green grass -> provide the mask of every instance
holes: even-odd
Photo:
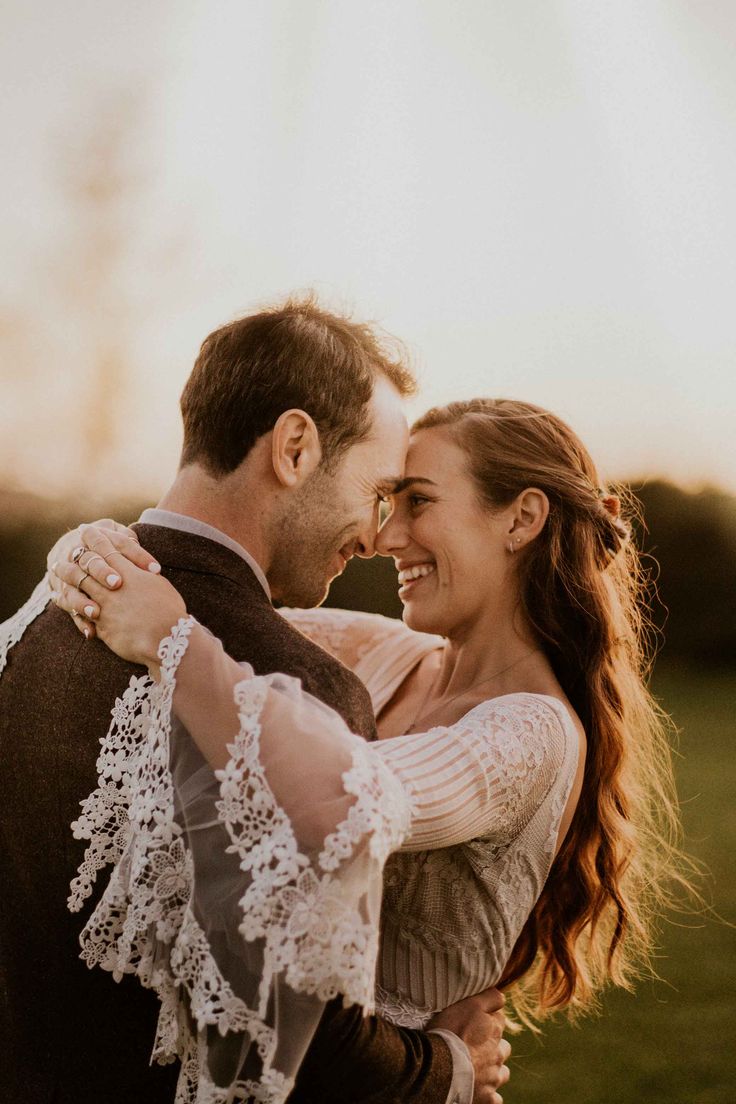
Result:
[[[585,1104],[736,1104],[736,930],[711,918],[675,917],[663,927],[656,967],[662,980],[639,983],[635,995],[613,991],[604,998],[602,1014],[573,1027],[563,1022],[548,1025],[539,1041],[526,1032],[513,1040],[512,1078],[504,1093],[505,1104],[550,1104],[561,1101]],[[659,671],[654,690],[681,730],[676,768],[685,829],[686,850],[708,865],[711,877],[705,887],[717,913],[736,924],[736,806],[733,781],[733,746],[736,733],[736,674],[704,675],[673,669]]]

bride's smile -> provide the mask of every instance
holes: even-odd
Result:
[[[546,499],[532,491],[521,505],[515,502],[504,508],[493,507],[484,499],[468,463],[468,454],[443,426],[420,429],[411,436],[403,479],[398,483],[390,500],[391,510],[375,541],[376,552],[394,558],[398,574],[399,596],[404,606],[404,622],[415,630],[451,637],[475,632],[488,621],[488,631],[498,638],[498,617],[516,603],[515,569],[526,548],[540,530],[546,515]],[[509,556],[509,542],[516,554]]]
[[[435,572],[435,564],[432,562],[424,562],[406,565],[400,559],[396,563],[398,571],[398,579],[401,586],[399,592],[400,596],[405,596],[415,584],[426,578],[431,574]]]

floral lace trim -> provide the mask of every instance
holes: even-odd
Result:
[[[146,675],[132,677],[122,697],[115,700],[110,728],[101,743],[101,751],[97,761],[98,788],[82,802],[82,813],[71,825],[74,838],[90,841],[76,877],[71,883],[68,904],[70,911],[77,912],[91,893],[99,870],[120,860],[130,841],[131,832],[129,814],[132,795],[132,780],[136,777],[151,718],[151,700],[156,691],[154,682]],[[150,814],[159,806],[159,795],[149,789],[145,798],[139,794],[139,804],[148,800]]]
[[[186,1054],[182,1063],[182,1069],[174,1104],[236,1104],[241,1101],[250,1104],[271,1104],[275,1101],[284,1101],[293,1087],[293,1082],[274,1069],[264,1072],[259,1082],[238,1080],[226,1089],[216,1086],[211,1080],[203,1063],[203,1055],[198,1051]]]
[[[383,864],[398,847],[408,832],[414,810],[411,796],[382,760],[356,746],[352,768],[343,775],[343,784],[346,792],[356,797],[356,802],[351,806],[347,817],[325,841],[325,846],[319,858],[320,866],[327,871],[333,870],[351,854],[356,844],[367,835],[370,839],[371,855]],[[387,814],[387,807],[394,810],[391,816]]]
[[[27,628],[44,610],[51,599],[52,595],[47,575],[38,583],[27,602],[10,618],[0,625],[0,675],[6,666],[10,650],[19,642]]]
[[[398,846],[406,834],[410,813],[399,782],[388,769],[360,745],[354,747],[352,768],[343,775],[344,790],[356,797],[345,819],[328,838],[317,860],[322,875],[298,849],[290,822],[272,793],[260,761],[260,715],[268,689],[267,680],[257,678],[241,681],[234,690],[241,726],[236,742],[227,746],[231,757],[225,769],[214,773],[220,782],[219,817],[226,826],[242,868],[253,878],[240,902],[243,918],[239,929],[245,940],[264,939],[266,948],[259,1009],[263,1015],[274,975],[281,971],[291,988],[315,995],[326,1002],[341,993],[346,1000],[373,1009],[378,936],[378,924],[362,920],[361,902],[346,895],[339,879],[331,876],[341,863],[353,856],[358,843],[368,839],[371,858],[382,864],[391,850]]]
[[[380,986],[376,986],[376,1010],[382,1017],[390,1022],[400,1026],[421,1030],[439,1009],[431,1007],[422,1007],[406,996],[395,992],[390,992]]]
[[[103,894],[80,937],[83,961],[112,972],[116,980],[131,972],[162,1001],[152,1059],[162,1063],[181,1058],[176,1104],[224,1104],[235,1099],[282,1104],[294,1081],[272,1066],[278,1040],[267,1019],[274,980],[279,973],[293,989],[327,1001],[338,994],[373,1009],[379,923],[366,921],[365,895],[389,852],[402,842],[411,814],[400,784],[390,770],[356,741],[351,769],[343,775],[344,791],[356,797],[345,820],[326,841],[315,863],[299,852],[290,821],[272,793],[260,760],[260,717],[269,684],[265,678],[244,679],[234,690],[241,725],[225,769],[215,772],[221,796],[215,805],[238,857],[247,887],[240,901],[239,931],[245,941],[261,940],[263,966],[255,1008],[237,997],[218,967],[213,951],[193,912],[194,864],[174,812],[174,790],[170,767],[170,721],[176,671],[188,645],[193,619],[181,620],[160,648],[161,682],[157,685],[147,678],[134,679],[116,706],[98,761],[98,788],[85,802],[73,833],[90,841],[68,902],[73,911],[89,896],[98,871],[110,863],[115,865]],[[225,1089],[210,1080],[208,1029],[214,1027],[220,1039],[234,1032],[256,1046],[263,1068],[258,1081],[237,1081]],[[349,857],[369,865],[357,868],[360,893],[346,894],[337,869]]]
[[[177,1104],[219,1104],[234,1099],[257,1099],[270,1079],[265,1077],[259,1087],[244,1081],[239,1087],[240,1097],[213,1084],[207,1072],[208,1048],[203,1030],[214,1025],[221,1036],[228,1032],[247,1032],[263,1057],[274,1049],[274,1032],[236,996],[218,968],[205,935],[190,908],[194,877],[192,859],[174,815],[174,793],[169,764],[170,718],[176,671],[187,647],[193,619],[182,619],[160,646],[161,680],[157,686],[147,677],[135,679],[113,709],[113,719],[98,760],[99,788],[85,801],[82,817],[74,824],[75,836],[91,839],[70,898],[70,909],[78,908],[90,892],[97,872],[110,862],[116,864],[103,895],[80,936],[82,961],[112,972],[116,980],[131,973],[158,995],[161,1005],[152,1059],[163,1064],[179,1056],[182,1060],[176,1095]],[[270,1083],[280,1085],[280,1075],[275,1071]],[[196,1035],[189,1028],[189,1016],[196,1026]],[[162,944],[169,948],[166,956],[161,953]]]

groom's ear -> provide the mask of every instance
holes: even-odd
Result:
[[[318,430],[312,418],[304,410],[292,409],[281,414],[275,424],[272,433],[272,465],[277,479],[284,487],[296,487],[303,483],[319,466],[322,456]]]

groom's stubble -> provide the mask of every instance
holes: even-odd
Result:
[[[268,575],[272,591],[283,604],[304,608],[318,606],[326,598],[330,584],[340,569],[337,563],[338,551],[354,536],[356,523],[345,497],[337,471],[320,467],[274,522],[271,541],[272,552]]]

